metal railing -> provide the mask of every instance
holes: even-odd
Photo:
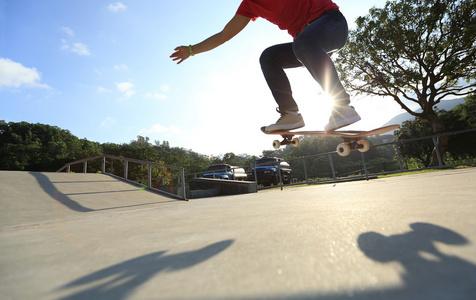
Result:
[[[282,190],[284,186],[300,185],[305,184],[314,184],[330,182],[355,180],[362,179],[368,179],[375,176],[429,169],[434,169],[461,166],[462,165],[476,165],[476,161],[466,162],[461,163],[443,164],[443,158],[439,150],[438,137],[461,134],[472,132],[476,132],[476,128],[458,131],[432,135],[404,140],[394,141],[386,143],[371,145],[371,149],[374,148],[389,146],[395,148],[394,163],[398,166],[392,170],[387,170],[374,172],[370,169],[366,160],[366,152],[360,152],[360,157],[361,169],[350,171],[342,173],[338,171],[333,157],[339,157],[337,151],[334,151],[307,156],[289,159],[283,159],[292,165],[301,160],[304,176],[298,179],[293,176],[294,181],[288,184],[284,184],[280,176],[278,185]],[[401,156],[399,148],[400,144],[424,140],[431,139],[435,148],[438,162],[437,166],[426,167],[409,169],[408,166],[405,170],[405,163]],[[327,157],[330,170],[326,177],[319,179],[308,177],[309,166],[305,161],[321,157]],[[258,189],[265,189],[271,187],[264,187],[258,186]],[[277,173],[281,175],[281,170]],[[278,164],[275,168],[279,168]],[[385,163],[383,167],[385,168]]]
[[[57,172],[67,171],[69,174],[76,165],[82,164],[82,170],[78,170],[83,173],[88,173],[89,170],[98,172],[99,167],[101,173],[107,174],[121,179],[131,183],[146,187],[150,190],[183,200],[187,200],[186,193],[184,168],[180,167],[163,164],[116,156],[110,155],[100,155],[71,162],[60,168]],[[130,172],[131,164],[137,164],[135,168],[141,176],[140,178],[130,178]],[[120,168],[115,167],[114,161],[119,162]],[[175,176],[170,173],[175,170],[177,173]],[[98,160],[101,160],[98,166]],[[156,166],[156,170],[152,169]],[[121,173],[118,169],[122,169]],[[146,165],[146,168],[141,167]],[[155,174],[158,176],[153,176]]]

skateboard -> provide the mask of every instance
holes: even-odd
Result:
[[[338,144],[336,151],[340,156],[345,156],[349,155],[351,151],[356,149],[361,152],[365,152],[370,149],[370,145],[368,141],[359,139],[366,136],[382,134],[399,128],[399,125],[390,125],[367,131],[332,131],[328,132],[324,131],[280,131],[266,132],[264,126],[261,129],[263,133],[271,135],[280,135],[283,137],[283,141],[275,140],[273,142],[273,148],[278,149],[283,145],[290,145],[299,146],[300,142],[299,138],[293,136],[309,135],[307,136],[335,136],[343,138],[343,143]]]

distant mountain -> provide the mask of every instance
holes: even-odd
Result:
[[[445,100],[441,101],[436,107],[440,110],[444,110],[448,111],[450,110],[459,104],[463,103],[465,102],[465,98],[457,98],[459,99]],[[410,120],[414,120],[415,117],[410,114],[406,112],[399,114],[394,117],[382,126],[384,126],[396,124],[400,124],[400,125],[405,121]],[[418,108],[417,112],[421,112],[423,110],[419,109]]]

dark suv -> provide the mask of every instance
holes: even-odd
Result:
[[[244,169],[239,167],[233,166],[231,166],[227,164],[218,164],[210,166],[207,170],[208,172],[202,175],[205,178],[228,179],[229,180],[246,180],[247,178],[247,174],[246,174]]]
[[[275,185],[279,184],[278,164],[281,171],[282,182],[285,184],[289,184],[292,180],[292,171],[288,162],[284,161],[279,158],[262,158],[255,161],[254,164],[256,167],[257,182],[266,186],[273,184]],[[255,181],[255,170],[253,169],[247,172],[247,180],[251,181]]]

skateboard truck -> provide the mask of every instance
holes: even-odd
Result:
[[[282,141],[276,140],[273,141],[273,147],[274,149],[278,149],[282,146],[288,145],[292,145],[296,147],[298,147],[300,144],[300,139],[296,137],[294,139],[293,136],[295,135],[282,135],[283,139]]]
[[[366,152],[370,149],[370,145],[368,141],[366,140],[361,140],[350,138],[343,138],[344,142],[337,145],[336,152],[341,156],[345,156],[349,155],[351,151],[356,149],[361,152]]]

